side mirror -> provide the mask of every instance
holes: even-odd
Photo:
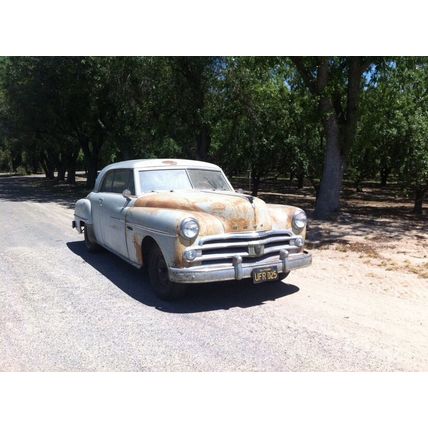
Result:
[[[129,201],[130,200],[132,199],[132,195],[130,190],[128,189],[124,189],[122,193],[122,196]]]

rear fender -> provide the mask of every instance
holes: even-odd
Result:
[[[76,230],[77,229],[81,234],[82,230],[82,226],[85,224],[93,224],[92,219],[91,204],[89,200],[85,198],[76,201],[74,216]]]

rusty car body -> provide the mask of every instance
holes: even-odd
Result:
[[[89,250],[94,251],[102,246],[137,267],[146,267],[153,289],[161,298],[170,299],[183,295],[188,284],[235,280],[252,277],[255,283],[282,279],[292,270],[310,265],[312,256],[303,249],[306,231],[306,216],[302,209],[292,206],[265,203],[259,198],[236,192],[219,166],[204,162],[175,159],[149,159],[119,162],[105,167],[98,176],[93,191],[85,198],[77,201],[72,226],[85,235],[85,242]]]

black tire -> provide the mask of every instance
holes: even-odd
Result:
[[[98,252],[101,248],[97,242],[96,242],[94,233],[91,225],[86,225],[85,223],[84,228],[84,236],[85,244],[89,252]]]
[[[148,265],[147,270],[150,282],[153,290],[156,295],[163,300],[175,300],[184,296],[188,289],[188,285],[171,282],[168,275],[168,268],[160,248],[157,245],[152,247],[148,259]]]
[[[281,281],[285,279],[290,273],[290,271],[286,272],[284,274],[284,272],[279,274],[279,280]]]

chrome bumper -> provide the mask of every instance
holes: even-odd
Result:
[[[280,255],[280,258],[274,257],[270,259],[264,260],[260,263],[242,263],[242,258],[235,256],[232,268],[230,265],[224,266],[198,266],[187,268],[169,268],[169,277],[171,281],[179,283],[200,283],[233,280],[238,280],[251,277],[253,269],[267,267],[276,266],[279,273],[287,272],[308,266],[312,263],[312,256],[306,252],[295,254],[288,254],[288,252],[283,250]]]

